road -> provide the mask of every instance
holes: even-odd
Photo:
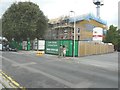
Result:
[[[75,58],[68,58],[70,57],[62,58],[57,58],[57,56],[48,55],[38,56],[37,57],[35,53],[31,53],[17,52],[2,52],[2,62],[2,69],[6,74],[10,76],[15,80],[21,85],[27,88],[118,88],[118,54],[117,52],[103,55],[91,56]]]

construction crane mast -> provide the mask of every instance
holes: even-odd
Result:
[[[103,0],[93,0],[93,2],[97,7],[96,6],[97,10],[97,17],[100,18],[100,7],[104,5]]]

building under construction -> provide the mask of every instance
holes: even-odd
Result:
[[[98,27],[102,28],[103,30],[103,34],[105,29],[106,31],[107,29],[107,25],[106,21],[102,20],[103,19],[98,18],[91,14],[85,14],[87,15],[76,16],[75,19],[75,26],[76,24],[75,31],[75,39],[77,40],[88,41],[92,41],[93,39],[93,28]],[[48,33],[47,36],[46,40],[47,39],[56,40],[67,39],[71,39],[71,41],[74,37],[74,17],[69,17],[65,16],[67,17],[62,17],[55,19],[53,19],[49,20],[49,29],[47,33]]]

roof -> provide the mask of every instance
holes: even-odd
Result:
[[[54,24],[55,23],[59,23],[64,20],[66,20],[64,19],[68,17],[66,16],[62,16],[57,18],[51,19],[50,19],[48,23]]]
[[[80,15],[75,17],[76,21],[76,22],[86,20],[90,21],[88,20],[93,20],[97,21],[97,22],[102,24],[107,25],[107,22],[104,20],[95,16],[92,14],[87,14],[83,15]],[[50,19],[48,23],[55,24],[55,23],[59,23],[63,20],[67,20],[71,23],[74,22],[74,17],[68,17],[70,16],[62,17],[64,16],[58,18],[52,19]]]
[[[89,20],[87,21],[91,20],[94,20],[102,24],[107,25],[107,22],[106,21],[101,19],[101,18],[96,17],[92,14],[85,14],[87,15],[77,16],[75,17],[76,21],[76,22],[84,20]],[[70,17],[72,18],[69,18],[69,20],[71,23],[74,22],[74,17]]]

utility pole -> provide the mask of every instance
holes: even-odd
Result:
[[[73,46],[74,44],[73,56],[74,58],[75,56],[75,35],[76,31],[75,33],[76,25],[75,12],[73,11],[69,11],[72,13],[74,13],[74,42]]]

